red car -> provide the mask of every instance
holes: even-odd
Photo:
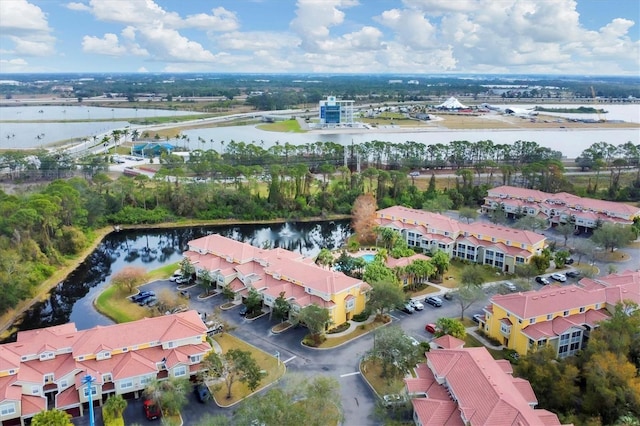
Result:
[[[148,420],[153,420],[157,419],[161,417],[161,413],[160,408],[158,405],[156,405],[154,401],[150,400],[145,400],[143,404],[144,411],[145,415]]]
[[[425,330],[430,333],[435,334],[437,330],[436,325],[431,323],[430,323],[425,326]]]

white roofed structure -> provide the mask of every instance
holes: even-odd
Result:
[[[468,108],[468,107],[462,104],[455,97],[451,97],[441,104],[436,106],[436,108],[441,109],[463,109]]]

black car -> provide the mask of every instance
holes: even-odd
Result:
[[[139,303],[150,297],[155,296],[155,292],[151,291],[143,291],[131,297],[131,300],[136,303]]]
[[[540,276],[539,276],[535,278],[535,281],[543,285],[547,285],[551,283],[550,282],[548,278]]]
[[[572,271],[569,271],[564,274],[568,277],[575,278],[576,278],[580,276],[580,272],[576,270]]]
[[[204,403],[209,400],[211,399],[211,394],[208,387],[205,384],[201,383],[195,386],[194,390],[199,401],[199,402]]]
[[[426,303],[435,307],[441,307],[443,304],[443,300],[436,296],[430,296],[426,298],[425,299],[425,303]]]

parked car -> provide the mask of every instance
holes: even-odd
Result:
[[[415,310],[410,302],[407,302],[405,303],[399,307],[400,310],[408,314],[413,314]]]
[[[572,265],[574,263],[574,259],[570,257],[568,258],[567,258],[565,263],[569,265]]]
[[[157,297],[153,296],[150,296],[144,300],[144,305],[149,306],[147,307],[152,307],[157,305],[159,301],[158,301]]]
[[[178,276],[174,281],[179,285],[186,284],[190,282],[190,279],[182,276]]]
[[[420,342],[416,339],[413,337],[408,335],[404,335],[404,336],[407,340],[411,342],[412,346],[419,346],[420,344]]]
[[[398,394],[389,394],[383,396],[383,402],[385,407],[389,407],[393,405],[400,404],[404,402],[404,398],[402,395]]]
[[[155,292],[151,291],[143,291],[131,297],[131,300],[136,303],[138,303],[143,300],[149,297],[154,296],[155,296]]]
[[[436,296],[430,296],[426,298],[425,299],[425,303],[426,303],[435,307],[441,307],[443,303],[442,299]]]
[[[220,333],[224,330],[224,324],[216,321],[209,321],[204,324],[207,326],[207,334],[210,335]]]
[[[479,324],[480,322],[484,322],[485,318],[486,317],[482,314],[474,314],[472,318],[474,322]]]
[[[194,390],[199,401],[199,402],[204,403],[209,400],[211,399],[211,394],[209,389],[204,383],[200,383],[195,386]]]
[[[565,275],[561,273],[553,273],[551,276],[551,278],[559,282],[565,282],[567,279]]]
[[[186,290],[181,290],[180,292],[179,290],[179,295],[184,298],[189,299],[190,299],[190,293]]]
[[[151,400],[145,400],[143,404],[144,413],[146,418],[149,420],[153,420],[157,419],[161,417],[161,414],[160,407],[157,405]]]
[[[414,172],[410,172],[409,175],[412,177],[418,177],[420,176],[420,172],[416,171],[412,171]]]
[[[443,298],[446,300],[453,300],[454,297],[452,293],[450,292],[446,292],[445,294],[444,292]]]
[[[414,310],[419,311],[420,311],[424,309],[424,306],[420,301],[416,300],[411,300],[410,303]]]
[[[174,282],[183,275],[181,270],[176,270],[169,279],[170,281]]]
[[[244,317],[245,316],[247,315],[247,309],[246,305],[241,305],[239,312],[239,315]]]
[[[511,282],[507,281],[502,284],[507,290],[514,292],[512,291],[517,291],[517,288],[515,284]]]
[[[550,282],[548,278],[541,276],[539,276],[535,278],[535,281],[543,285],[547,285],[551,283]]]
[[[569,271],[565,273],[566,277],[576,278],[580,276],[581,275],[580,271],[576,270],[572,270],[574,271]]]
[[[436,324],[430,323],[425,325],[425,330],[430,333],[435,334],[437,330],[437,328]]]

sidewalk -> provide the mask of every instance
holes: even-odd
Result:
[[[492,344],[486,339],[477,332],[477,328],[478,327],[475,326],[471,327],[467,327],[466,330],[467,333],[476,339],[485,346],[490,349],[497,350],[503,350],[505,346],[501,345],[494,345]]]

